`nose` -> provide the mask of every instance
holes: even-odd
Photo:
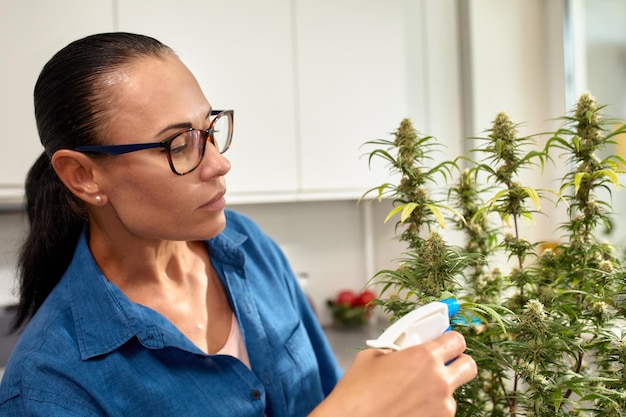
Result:
[[[218,152],[216,148],[211,143],[207,143],[206,145],[204,157],[200,164],[199,169],[203,178],[210,178],[218,176],[224,176],[230,171],[231,167],[230,161],[222,154]]]

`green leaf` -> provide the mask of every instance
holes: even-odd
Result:
[[[417,203],[409,202],[404,205],[401,216],[401,222],[403,223],[407,220],[418,205]]]
[[[490,206],[493,207],[500,198],[507,195],[509,192],[509,190],[505,189],[500,191],[492,198]]]
[[[385,223],[391,218],[398,213],[401,212],[401,221],[403,224],[419,204],[410,202],[408,203],[399,205],[393,208],[387,215],[384,221]]]
[[[467,225],[466,219],[464,217],[460,212],[452,207],[446,207],[446,209],[450,211],[458,217],[464,225]]]
[[[537,192],[534,188],[530,187],[523,187],[523,189],[531,199],[538,211],[541,211],[539,196]]]
[[[585,173],[577,173],[575,176],[575,182],[574,180],[575,186],[574,194],[577,194],[581,184],[582,180],[587,174]]]
[[[382,202],[382,197],[383,199],[384,192],[387,187],[387,184],[383,184],[379,186],[377,191],[377,200],[380,202]]]
[[[441,228],[445,228],[445,221],[444,217],[439,209],[436,205],[432,204],[425,204],[426,207],[428,207],[435,217]]]
[[[619,188],[619,178],[617,174],[614,170],[608,169],[598,170],[597,174],[607,176],[615,186],[617,191]]]
[[[529,225],[527,226],[534,224],[535,220],[534,221],[534,217],[531,212],[525,211],[521,213],[520,212],[520,216],[526,220],[526,225]]]
[[[358,203],[359,203],[372,192],[375,191],[377,195],[376,198],[379,202],[381,201],[385,194],[385,192],[391,192],[389,193],[395,192],[396,188],[397,187],[390,183],[385,183],[379,186],[375,187],[374,187],[368,190],[359,198]]]
[[[396,214],[404,209],[404,205],[400,205],[392,209],[387,215],[384,221],[385,223]]]
[[[552,393],[552,399],[554,403],[554,410],[557,414],[559,410],[561,405],[564,398],[563,397],[562,390],[558,388],[556,388]]]
[[[505,313],[514,316],[516,315],[509,309],[505,307],[491,304],[492,305],[473,303],[469,302],[461,303],[461,310],[468,310],[477,313],[482,313],[481,316],[487,316],[496,321],[496,322],[505,334],[507,333],[506,325],[505,324],[500,313],[497,312],[496,309],[502,310]]]
[[[496,145],[496,153],[499,158],[501,157],[503,144],[502,145],[502,140],[499,138],[497,138],[495,143]]]

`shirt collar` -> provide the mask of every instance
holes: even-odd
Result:
[[[243,267],[245,260],[244,251],[240,248],[248,238],[247,235],[239,232],[232,227],[229,227],[230,222],[227,220],[230,216],[230,212],[226,210],[226,219],[227,217],[226,227],[221,233],[207,242],[209,249],[211,258],[214,263],[225,263],[237,267]]]
[[[157,349],[170,344],[178,344],[189,349],[195,349],[169,321],[151,309],[132,302],[113,284],[108,281],[95,262],[87,243],[88,232],[84,231],[79,239],[73,259],[64,277],[70,287],[71,303],[81,357],[84,360],[111,352],[135,336],[145,347]],[[239,268],[244,266],[244,254],[240,247],[247,239],[245,235],[227,227],[224,231],[207,242],[213,263],[226,263]]]

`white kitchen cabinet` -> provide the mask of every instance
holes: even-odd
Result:
[[[57,0],[53,2],[33,0],[2,0],[2,11],[0,19],[0,42],[2,54],[0,85],[0,124],[2,128],[0,160],[0,204],[18,205],[22,200],[24,180],[28,170],[43,150],[38,137],[34,118],[33,101],[33,91],[36,80],[43,66],[57,51],[68,43],[80,37],[99,31],[111,31],[113,27],[113,0]]]
[[[360,148],[365,141],[389,137],[404,117],[410,117],[418,130],[440,137],[445,142],[458,141],[460,128],[458,43],[455,0],[389,0],[385,2],[354,0],[232,0],[227,2],[214,0],[115,0],[101,1],[61,0],[53,4],[40,0],[7,0],[1,30],[7,65],[3,64],[1,116],[7,130],[3,144],[18,143],[17,152],[0,152],[0,203],[21,199],[24,175],[40,152],[32,112],[32,89],[39,70],[55,51],[77,37],[96,32],[117,30],[149,34],[173,47],[193,72],[214,108],[235,109],[235,138],[227,155],[233,166],[227,178],[230,203],[355,198],[387,178],[387,167],[379,160],[370,171],[365,154],[372,148]]]
[[[404,0],[390,0],[383,2],[355,0],[299,0],[295,2],[296,42],[298,77],[300,157],[300,189],[305,193],[344,193],[358,197],[363,191],[381,182],[384,165],[377,171],[370,171],[365,153],[373,148],[360,148],[364,142],[379,138],[390,139],[389,133],[396,129],[403,117],[416,116],[409,114],[409,103],[412,91],[409,87],[410,57],[420,53],[409,49]],[[411,76],[419,79],[424,75],[419,70]]]
[[[151,35],[172,47],[196,76],[205,94],[215,109],[235,109],[235,129],[233,143],[226,155],[231,161],[232,169],[227,178],[229,200],[237,199],[258,200],[291,200],[297,188],[294,77],[290,4],[289,0],[267,0],[263,1],[237,0],[222,1],[210,0],[118,0],[119,30]]]
[[[460,132],[460,94],[456,5],[453,1],[409,0],[365,1],[359,0],[296,0],[295,4],[298,74],[300,153],[300,189],[303,194],[327,193],[358,197],[366,190],[385,181],[388,176],[388,168],[380,159],[370,170],[366,153],[375,147],[361,147],[364,142],[380,138],[393,139],[390,133],[397,129],[402,119],[408,117],[420,132],[434,135],[457,151]]]

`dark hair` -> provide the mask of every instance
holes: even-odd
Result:
[[[162,58],[174,53],[170,48],[153,38],[136,34],[117,32],[92,35],[71,43],[54,55],[42,70],[34,88],[34,103],[37,128],[44,151],[28,172],[25,187],[26,210],[30,226],[28,235],[21,249],[18,262],[19,290],[20,301],[12,331],[16,331],[33,316],[50,293],[60,280],[72,259],[78,239],[87,222],[86,204],[71,193],[59,179],[51,165],[50,158],[58,149],[71,149],[83,145],[102,143],[106,123],[115,104],[108,83],[122,67],[142,57]]]

